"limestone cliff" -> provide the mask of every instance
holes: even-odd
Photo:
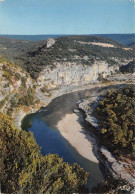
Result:
[[[116,69],[118,69],[118,66],[110,66],[105,62],[101,61],[99,62],[95,62],[92,66],[84,65],[80,63],[79,64],[74,62],[73,63],[69,62],[65,62],[61,63],[57,62],[54,63],[55,67],[56,68],[51,69],[50,67],[45,68],[40,74],[37,80],[37,81],[39,88],[44,86],[45,87],[48,89],[51,89],[64,86],[73,85],[83,85],[90,84],[94,83],[98,81],[99,75],[101,75],[101,73],[104,78],[107,76],[113,74],[111,73],[115,73]]]
[[[3,112],[12,116],[12,114],[16,113],[25,107],[20,103],[20,101],[24,96],[24,105],[25,103],[25,97],[29,96],[28,95],[28,91],[29,91],[33,88],[34,84],[34,82],[26,72],[16,65],[12,63],[8,62],[5,62],[7,61],[3,59],[3,60],[0,64],[0,112]]]

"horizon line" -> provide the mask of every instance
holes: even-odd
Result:
[[[131,33],[102,33],[88,34],[0,34],[1,35],[11,35],[15,36],[13,35],[20,36],[41,36],[45,35],[43,36],[48,35],[107,35],[111,34],[109,35],[117,34],[118,36],[118,34],[122,35],[126,34],[124,35],[129,34],[135,34],[135,32]]]

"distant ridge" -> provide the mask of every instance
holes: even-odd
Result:
[[[64,36],[69,36],[67,35],[48,35],[50,34],[46,35],[3,35],[5,34],[1,35],[0,36],[3,36],[7,38],[11,38],[20,40],[33,41],[47,40],[49,38],[56,38]]]
[[[19,40],[34,41],[47,40],[49,38],[56,38],[66,36],[72,36],[70,35],[63,34],[55,35],[50,35],[52,34],[48,35],[50,34],[46,35],[6,35],[2,34],[4,35],[0,35],[0,37],[3,36],[9,38],[17,39]],[[94,34],[95,36],[99,36],[106,37],[119,42],[123,44],[128,45],[128,46],[134,43],[135,41],[135,33],[131,34]],[[92,33],[91,35],[93,35]]]
[[[96,36],[101,36],[106,37],[119,42],[128,46],[129,46],[135,42],[135,33],[131,34],[101,34]]]

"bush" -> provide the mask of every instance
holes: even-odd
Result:
[[[44,156],[41,155],[39,146],[36,143],[32,133],[20,130],[15,127],[12,119],[5,115],[6,114],[0,113],[0,148],[1,174],[0,179],[1,185],[1,189],[2,193],[34,193],[32,194],[41,193],[70,193],[77,192],[84,187],[87,181],[88,173],[82,169],[79,165],[75,164],[71,166],[67,163],[63,162],[62,158],[55,154],[52,154]]]
[[[21,77],[19,73],[15,73],[15,80],[18,81],[22,78]]]
[[[94,113],[96,117],[100,120],[100,126],[102,134],[103,142],[107,142],[107,146],[111,147],[113,144],[112,149],[113,151],[118,150],[119,152],[121,151],[124,153],[132,153],[133,151],[133,146],[134,138],[135,132],[134,134],[135,124],[135,116],[134,112],[135,102],[135,86],[132,85],[115,91],[111,91],[101,100]]]

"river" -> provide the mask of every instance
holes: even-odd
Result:
[[[57,128],[57,124],[64,116],[68,114],[72,114],[74,109],[77,108],[76,102],[79,100],[98,93],[105,89],[105,92],[108,87],[107,88],[103,88],[101,89],[97,88],[81,91],[71,93],[63,95],[54,99],[48,106],[38,112],[34,114],[31,114],[24,118],[22,124],[22,129],[32,131],[36,140],[36,141],[41,148],[41,151],[43,155],[50,154],[48,153],[55,154],[59,154],[59,156],[63,158],[64,161],[70,163],[70,164],[77,163],[86,170],[90,173],[89,179],[88,180],[87,187],[88,187],[90,191],[92,187],[97,185],[102,180],[104,180],[104,170],[103,166],[99,163],[95,163],[81,156],[69,143],[66,139],[62,136]],[[112,88],[114,86],[112,86],[108,88]]]

